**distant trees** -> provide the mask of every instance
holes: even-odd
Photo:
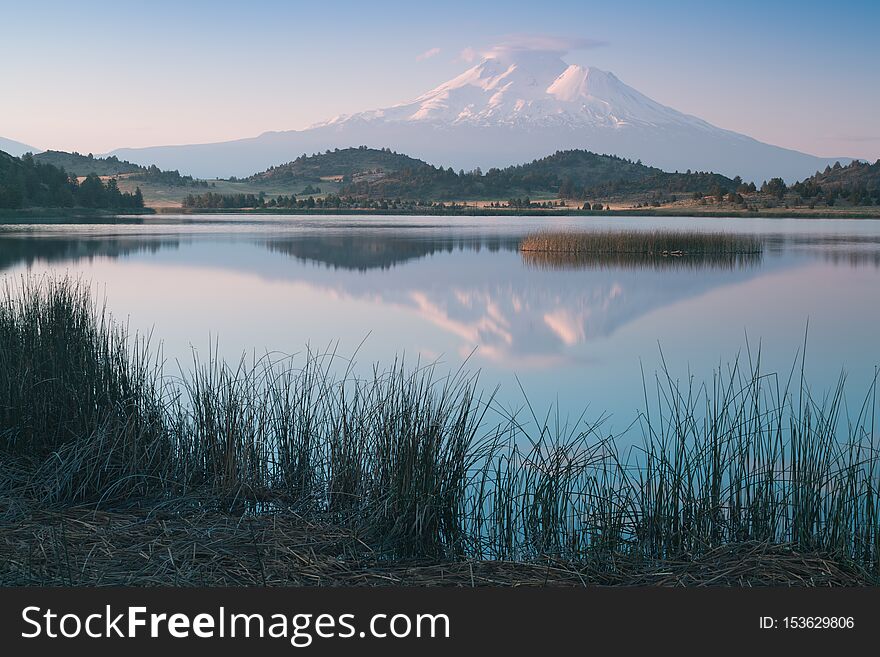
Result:
[[[133,194],[120,191],[115,178],[110,178],[105,184],[96,174],[90,174],[79,184],[76,178],[68,176],[64,169],[48,164],[37,163],[29,153],[19,159],[0,152],[0,208],[16,209],[27,207],[78,207],[100,209],[139,209],[144,207],[142,194],[139,189]]]
[[[42,164],[50,164],[58,168],[63,168],[69,175],[84,176],[90,173],[94,173],[100,176],[111,176],[141,172],[143,167],[121,159],[115,156],[97,157],[91,154],[83,155],[75,151],[70,153],[62,151],[47,150],[33,156],[35,161]]]
[[[210,192],[200,195],[189,194],[183,201],[183,207],[190,209],[270,209],[310,211],[331,210],[396,211],[439,213],[470,211],[480,211],[477,207],[466,203],[418,200],[404,200],[399,197],[385,197],[374,199],[329,193],[323,196],[311,196],[280,195],[272,197],[250,194],[218,194]],[[532,201],[529,197],[511,199],[507,202],[491,202],[487,206],[495,209],[536,210],[547,210],[567,208],[565,201],[555,200]],[[592,204],[586,203],[584,209],[601,210],[608,207],[598,203]]]
[[[786,184],[782,178],[776,177],[762,183],[761,192],[767,194],[775,196],[780,200],[783,199],[788,188]]]
[[[575,193],[575,187],[573,182],[570,177],[566,176],[562,181],[559,188],[558,192],[559,198],[573,198]]]
[[[247,194],[242,193],[238,194],[221,194],[209,192],[196,196],[190,194],[185,197],[182,203],[184,208],[205,209],[231,209],[258,208],[263,206],[263,200],[258,196],[251,193]]]
[[[105,206],[104,199],[104,194],[109,192],[98,176],[94,174],[90,174],[79,184],[78,204],[88,208],[95,208]],[[114,189],[118,192],[118,188],[114,185]]]
[[[143,196],[139,188],[133,193],[126,193],[119,190],[116,178],[109,178],[105,184],[96,174],[90,174],[74,189],[75,205],[86,208],[107,209],[136,209],[144,207]]]
[[[789,189],[812,204],[823,202],[831,207],[839,200],[847,202],[852,205],[857,206],[880,204],[880,160],[872,164],[856,160],[843,167],[838,161],[832,166],[826,167],[824,171],[792,185]]]
[[[168,171],[161,170],[155,165],[151,165],[143,172],[132,175],[130,179],[162,185],[181,187],[208,187],[207,181],[201,180],[196,180],[191,176],[188,175],[182,176],[178,170]]]

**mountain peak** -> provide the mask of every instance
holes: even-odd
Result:
[[[583,97],[591,95],[588,83],[592,84],[598,77],[609,75],[603,71],[577,65],[570,65],[565,70],[547,89],[547,93],[558,100],[571,102]]]
[[[663,106],[626,85],[611,73],[594,67],[567,64],[556,51],[514,49],[501,49],[487,53],[482,60],[459,75],[423,94],[414,100],[387,108],[335,118],[319,126],[378,121],[404,124],[425,123],[440,126],[509,127],[522,126],[531,129],[544,127],[593,128],[618,128],[633,124],[652,126],[675,124],[703,125],[702,121]]]

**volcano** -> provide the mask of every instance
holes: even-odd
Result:
[[[567,64],[559,52],[527,50],[495,51],[461,74],[413,100],[384,108],[336,117],[303,130],[267,132],[253,138],[207,144],[118,149],[112,153],[121,159],[151,163],[203,177],[243,176],[286,162],[304,153],[362,145],[377,148],[388,147],[434,164],[461,169],[501,167],[526,162],[562,149],[582,149],[629,158],[670,171],[712,171],[759,182],[778,175],[790,181],[804,178],[840,158],[823,158],[767,144],[658,103],[621,81],[613,73],[596,68]]]

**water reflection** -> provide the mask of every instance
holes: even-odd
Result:
[[[15,237],[0,237],[0,271],[20,265],[31,267],[39,261],[47,263],[75,263],[81,260],[89,260],[99,257],[118,258],[140,253],[155,254],[161,250],[179,248],[180,240],[176,238],[153,238],[142,236],[118,237],[88,237],[81,239],[57,238],[49,238],[33,236],[19,236]]]
[[[163,343],[168,362],[189,362],[191,344],[203,351],[216,338],[225,357],[236,360],[244,350],[298,352],[308,343],[321,347],[339,339],[341,352],[349,354],[370,334],[357,359],[366,368],[402,353],[442,359],[455,369],[476,347],[470,366],[482,369],[486,386],[503,385],[503,402],[517,403],[520,381],[537,407],[551,401],[577,413],[588,403],[596,412],[622,415],[627,426],[641,401],[640,360],[649,373],[657,364],[658,343],[681,377],[694,370],[701,379],[743,347],[744,334],[765,344],[767,369],[786,371],[800,345],[809,319],[811,380],[822,386],[848,367],[857,388],[880,360],[875,331],[880,321],[880,222],[735,222],[690,220],[698,230],[749,230],[761,233],[766,245],[762,257],[655,260],[642,257],[526,260],[517,248],[523,236],[544,226],[529,220],[500,222],[378,219],[221,221],[188,220],[131,225],[0,228],[0,274],[67,272],[96,282],[114,314]],[[670,221],[668,227],[681,229],[682,222]],[[653,230],[657,219],[642,222]]]
[[[410,261],[446,254],[441,266],[430,264],[381,278],[345,275],[340,272],[309,269],[280,272],[310,286],[315,293],[343,300],[369,302],[372,306],[405,310],[458,340],[457,353],[464,354],[478,345],[481,358],[514,367],[547,367],[560,364],[565,350],[597,338],[610,336],[620,327],[655,310],[707,292],[716,287],[741,282],[754,276],[762,258],[745,256],[719,257],[679,259],[660,265],[650,258],[611,256],[562,263],[555,261],[542,274],[522,265],[518,237],[425,239],[368,234],[263,241],[269,251],[290,255],[303,262],[320,263],[333,270],[366,271],[372,269],[384,270]],[[700,276],[692,276],[692,268],[705,269]],[[495,254],[487,258],[483,251]]]
[[[327,230],[295,235],[252,233],[173,236],[158,234],[82,235],[75,239],[56,234],[0,235],[0,271],[22,264],[32,269],[38,263],[73,265],[98,258],[113,260],[141,256],[152,262],[164,250],[176,253],[162,262],[229,270],[299,285],[313,297],[332,299],[337,306],[357,301],[375,308],[375,315],[350,317],[367,331],[380,328],[384,311],[392,309],[411,315],[456,341],[455,353],[464,354],[479,346],[480,358],[510,367],[551,367],[576,357],[572,349],[591,341],[612,336],[623,327],[658,310],[775,271],[797,266],[803,261],[786,253],[786,244],[810,248],[832,262],[846,262],[854,266],[880,262],[879,239],[871,236],[853,241],[830,235],[812,239],[767,237],[768,254],[729,254],[687,257],[663,257],[635,254],[519,253],[521,234],[426,234],[409,226],[392,229],[385,226],[368,230]],[[333,335],[320,316],[311,316],[309,322],[322,335]],[[211,328],[213,334],[223,334],[223,325]],[[262,347],[256,334],[254,347]],[[272,255],[259,257],[258,250]]]
[[[363,271],[374,269],[385,269],[437,253],[450,253],[464,250],[496,252],[502,250],[513,251],[518,248],[519,239],[514,237],[469,237],[423,238],[412,236],[399,236],[392,234],[358,232],[354,234],[311,235],[306,237],[276,239],[270,239],[262,242],[268,250],[288,255],[302,261],[322,263],[332,268]]]

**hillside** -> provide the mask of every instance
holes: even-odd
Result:
[[[310,154],[243,179],[200,181],[150,167],[145,173],[125,174],[119,178],[120,188],[131,191],[140,184],[148,205],[203,210],[261,209],[306,211],[351,210],[455,212],[457,207],[518,210],[591,209],[597,207],[619,211],[663,208],[671,212],[698,213],[712,212],[751,213],[800,209],[824,213],[872,205],[880,198],[880,185],[876,184],[878,165],[855,164],[847,167],[836,165],[806,181],[788,187],[781,177],[772,178],[760,187],[716,173],[696,171],[667,172],[639,161],[582,150],[564,150],[528,163],[483,171],[453,171],[391,150],[359,147]],[[195,187],[207,188],[203,194],[191,189]],[[827,186],[824,191],[816,180]]]
[[[417,160],[418,167],[401,167],[393,171],[376,171],[369,175],[361,173],[343,177],[341,194],[363,198],[395,198],[437,200],[504,199],[521,196],[557,197],[581,200],[639,195],[664,195],[678,193],[716,193],[720,191],[735,191],[741,181],[716,174],[699,172],[671,173],[623,158],[580,150],[567,150],[525,164],[490,170],[484,174],[478,169],[468,172],[433,167]]]
[[[338,182],[347,177],[353,179],[387,174],[403,170],[414,170],[431,167],[424,162],[390,150],[360,147],[329,150],[321,154],[303,155],[288,163],[271,167],[267,170],[249,177],[246,181],[256,183],[303,183]]]
[[[0,150],[0,208],[13,209],[32,207],[57,208],[139,209],[145,207],[140,189],[131,194],[120,191],[114,178],[104,182],[92,173],[80,183],[63,169],[36,161],[34,157],[26,154],[19,159]]]
[[[81,177],[93,174],[100,176],[114,176],[122,174],[136,173],[145,171],[145,167],[123,160],[119,160],[116,156],[100,157],[95,157],[91,154],[85,155],[75,152],[70,153],[62,151],[48,150],[33,156],[34,160],[42,164],[49,164],[58,168],[62,168],[70,174]]]
[[[849,165],[843,166],[837,163],[792,186],[793,190],[808,190],[823,191],[827,193],[834,191],[840,194],[864,193],[871,196],[880,198],[880,158],[874,164],[857,161],[852,161]]]

